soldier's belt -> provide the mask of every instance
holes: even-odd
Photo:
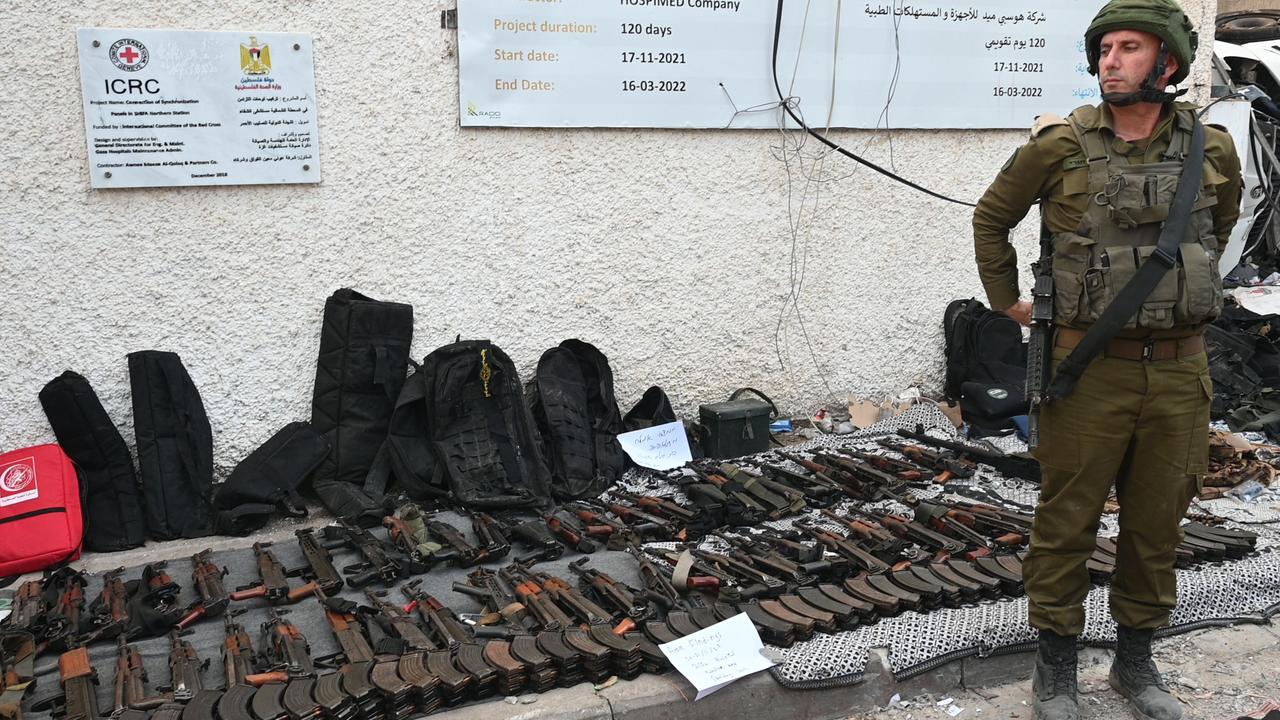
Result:
[[[1106,346],[1102,353],[1105,357],[1137,361],[1158,361],[1184,358],[1205,352],[1205,344],[1203,335],[1197,334],[1189,337],[1161,339],[1147,339],[1113,338]],[[1055,348],[1074,349],[1085,337],[1086,331],[1062,327],[1056,331]]]

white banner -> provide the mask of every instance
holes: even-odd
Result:
[[[772,128],[781,121],[772,61],[777,0],[459,0],[460,115],[463,126],[725,128]],[[1057,0],[1051,4],[1018,0],[976,0],[966,5],[869,2],[786,0],[776,70],[784,94],[798,99],[798,111],[813,127],[976,128],[1029,128],[1035,116],[1047,111],[1065,113],[1082,104],[1097,101],[1098,86],[1086,69],[1082,34],[1099,6],[1098,0]]]
[[[223,32],[92,28],[77,31],[91,187],[102,188],[285,183],[320,182],[319,139],[311,37],[305,33]]]

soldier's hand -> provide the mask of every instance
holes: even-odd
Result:
[[[1026,300],[1020,300],[1013,305],[1002,311],[1023,326],[1029,326],[1031,321],[1032,303]]]

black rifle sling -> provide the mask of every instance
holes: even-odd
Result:
[[[1194,202],[1200,191],[1205,149],[1205,129],[1197,117],[1194,121],[1190,151],[1185,160],[1168,216],[1161,230],[1156,249],[1087,331],[1079,344],[1058,367],[1046,393],[1046,400],[1063,399],[1071,395],[1079,379],[1089,364],[1136,313],[1167,271],[1176,266],[1179,245],[1185,234]]]

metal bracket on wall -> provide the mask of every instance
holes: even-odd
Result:
[[[457,29],[457,9],[447,9],[441,11],[441,29]]]

